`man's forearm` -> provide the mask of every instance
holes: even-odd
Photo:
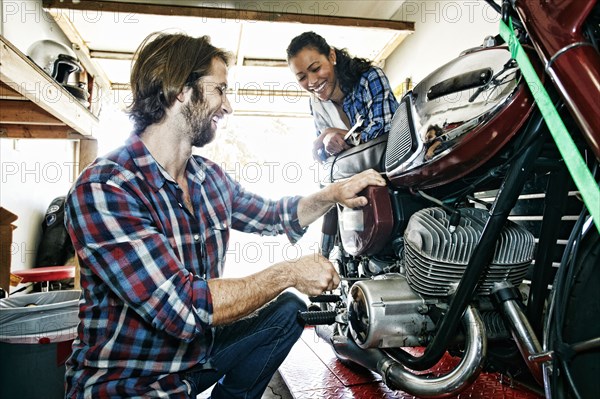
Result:
[[[302,227],[306,227],[323,215],[336,203],[333,193],[333,184],[315,193],[301,199],[298,204],[298,219],[299,223]]]
[[[284,267],[277,265],[247,277],[241,278],[226,278],[212,279],[207,282],[211,293],[213,305],[213,325],[220,325],[229,323],[239,319],[253,312],[272,300],[284,290],[294,285],[294,283],[289,273],[285,273]]]
[[[285,289],[292,287],[307,295],[318,295],[326,291],[332,290],[339,285],[339,276],[330,261],[321,255],[317,254],[309,254],[294,260],[283,261],[250,276],[242,278],[222,278],[209,280],[208,285],[211,293],[213,306],[213,325],[220,325],[232,322],[250,314],[278,296]]]

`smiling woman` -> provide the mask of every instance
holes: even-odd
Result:
[[[388,80],[383,71],[365,59],[351,56],[347,51],[333,48],[319,35],[313,32],[306,32],[292,39],[287,49],[288,63],[300,86],[311,94],[310,104],[318,136],[313,145],[313,157],[318,160],[322,160],[328,155],[334,155],[350,147],[347,135],[352,126],[357,132],[354,143],[365,142],[389,131],[392,117],[398,106]]]

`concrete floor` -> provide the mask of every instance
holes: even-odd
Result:
[[[279,372],[276,372],[271,381],[267,389],[263,395],[261,399],[294,399],[290,392],[282,378]],[[210,398],[210,389],[197,396],[197,399],[206,399]]]
[[[262,399],[293,399],[293,397],[284,381],[279,372],[276,372],[268,387],[263,396]]]

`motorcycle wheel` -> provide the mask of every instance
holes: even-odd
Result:
[[[565,312],[563,316],[562,337],[558,337],[553,328],[550,328],[549,343],[553,346],[553,350],[558,354],[553,363],[553,397],[557,398],[566,397],[595,398],[600,390],[600,352],[597,348],[576,354],[569,354],[568,347],[563,344],[571,345],[600,337],[600,324],[597,319],[600,312],[600,296],[597,291],[600,286],[600,236],[593,226],[593,231],[589,232],[582,240],[574,266],[572,284],[569,288],[569,295],[566,300]],[[560,306],[559,302],[554,306]]]

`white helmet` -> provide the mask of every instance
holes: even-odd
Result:
[[[34,42],[27,50],[27,54],[31,60],[35,63],[79,100],[87,106],[87,102],[89,95],[83,83],[76,82],[75,84],[69,84],[69,79],[73,73],[80,72],[82,68],[73,50],[61,43],[49,39],[45,39]]]

